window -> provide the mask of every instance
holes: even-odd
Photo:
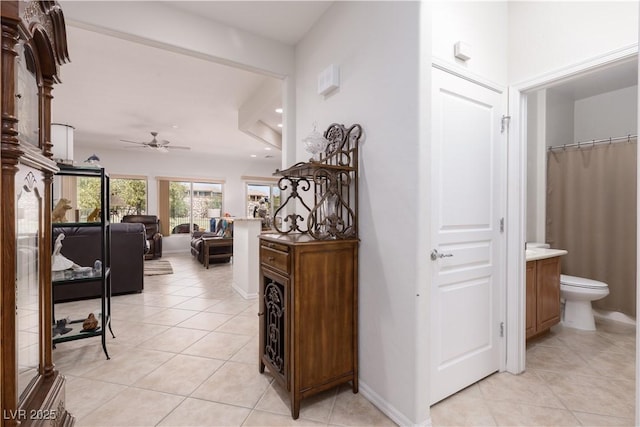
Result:
[[[171,234],[190,233],[194,231],[208,231],[213,225],[212,219],[221,216],[223,195],[223,182],[205,182],[193,180],[160,179],[159,187],[160,212],[162,232],[166,235]]]
[[[113,176],[110,181],[110,214],[111,222],[121,222],[122,217],[126,215],[143,215],[147,213],[147,181],[146,177],[135,177]]]
[[[247,186],[247,216],[255,218],[263,218],[263,229],[271,228],[275,211],[280,207],[280,190],[276,183],[249,183]]]
[[[101,192],[100,188],[101,182],[100,177],[83,177],[65,176],[61,186],[62,195],[70,200],[73,207],[75,202],[75,218],[70,220],[83,222],[85,221],[92,222],[99,218],[101,202],[100,198]]]

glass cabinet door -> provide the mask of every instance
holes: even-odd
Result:
[[[42,232],[42,197],[41,192],[37,185],[40,172],[29,168],[21,167],[23,171],[18,174],[16,197],[16,304],[18,391],[18,398],[26,391],[38,375],[40,363],[40,326],[39,322],[40,302],[40,262],[39,258]]]

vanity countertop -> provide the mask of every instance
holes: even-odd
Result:
[[[526,257],[526,261],[532,261],[560,256],[565,255],[568,253],[566,250],[559,249],[537,248],[530,248],[525,250]]]

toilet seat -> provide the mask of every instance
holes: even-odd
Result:
[[[579,288],[594,289],[601,289],[608,288],[608,285],[606,283],[586,278],[567,275],[561,274],[560,279],[561,285]]]

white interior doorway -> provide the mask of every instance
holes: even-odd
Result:
[[[527,95],[541,89],[572,81],[578,82],[580,78],[608,72],[614,73],[626,64],[635,66],[635,76],[637,85],[637,45],[614,52],[593,59],[516,85],[510,88],[509,103],[512,120],[510,132],[508,195],[509,200],[508,211],[509,225],[507,238],[508,242],[507,280],[510,285],[507,304],[509,308],[507,314],[509,327],[507,333],[507,371],[520,374],[525,368],[525,346],[524,325],[525,321],[524,258],[524,246],[527,239],[527,235],[541,237],[544,231],[527,231],[527,124]],[[539,216],[534,221],[538,227],[541,223]],[[533,217],[540,214],[533,210]],[[580,89],[575,85],[574,90]]]

